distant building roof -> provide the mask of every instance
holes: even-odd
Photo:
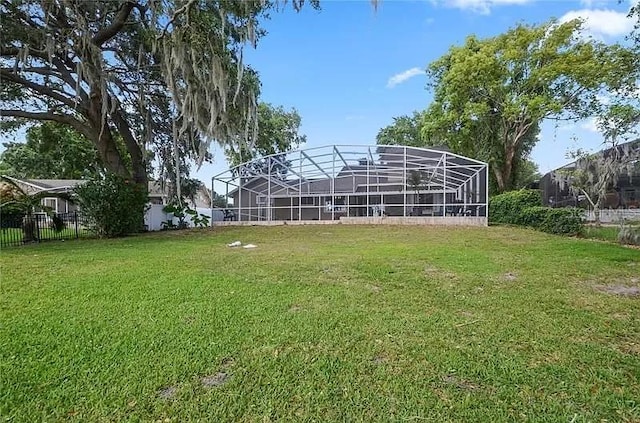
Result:
[[[640,148],[640,139],[635,139],[615,146],[606,148],[599,151],[596,153],[607,155],[615,149],[627,148],[627,147],[635,150]],[[556,171],[561,170],[570,170],[576,168],[576,161],[572,161],[549,172],[546,174],[550,174]]]
[[[15,182],[29,186],[34,191],[58,191],[70,190],[83,183],[87,180],[63,179],[21,179],[9,177]],[[163,198],[168,198],[168,188],[167,184],[163,184],[159,181],[148,181],[148,194],[150,198],[156,197]]]
[[[21,181],[44,189],[50,190],[55,189],[66,189],[73,188],[82,183],[86,181],[82,180],[64,179],[25,179]]]

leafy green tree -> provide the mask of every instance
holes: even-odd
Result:
[[[514,189],[520,189],[525,188],[534,182],[539,181],[542,175],[540,174],[538,166],[536,163],[529,159],[522,159],[519,163],[515,170]]]
[[[0,156],[0,165],[5,174],[20,178],[82,179],[96,175],[100,168],[98,154],[93,144],[84,136],[68,126],[53,122],[45,122],[28,129],[25,143],[10,142],[4,143],[5,150]]]
[[[251,138],[257,131],[257,110],[256,99],[259,89],[258,74],[242,62],[242,49],[247,44],[254,46],[264,33],[258,24],[278,3],[268,1],[120,0],[41,1],[37,0],[0,0],[0,80],[0,113],[3,129],[28,121],[52,121],[72,127],[93,143],[105,168],[146,188],[147,178],[146,150],[178,142],[200,163],[205,156],[209,143],[214,140],[223,145],[238,145]],[[126,148],[120,152],[116,141],[119,136]],[[300,8],[303,0],[293,0],[293,7]],[[127,166],[127,156],[132,166]]]
[[[225,152],[232,167],[256,158],[274,154],[284,153],[293,150],[306,141],[306,136],[299,133],[301,122],[301,118],[296,109],[292,109],[288,111],[281,106],[274,106],[268,103],[261,102],[258,106],[258,131],[255,137],[247,144],[227,148]]]
[[[393,118],[393,123],[381,129],[376,136],[377,144],[386,145],[405,145],[409,146],[422,147],[431,144],[423,137],[422,126],[422,113],[415,110],[411,116],[401,116]]]
[[[631,51],[617,45],[610,46],[577,36],[583,25],[579,20],[561,24],[552,21],[539,26],[520,25],[496,37],[481,39],[471,35],[462,46],[452,47],[447,54],[430,65],[428,72],[435,99],[428,109],[423,122],[423,134],[426,138],[441,137],[456,152],[489,161],[498,193],[514,188],[518,165],[526,158],[536,142],[541,122],[546,119],[581,119],[592,115],[599,110],[599,97],[605,92],[616,90],[636,80],[638,74]]]
[[[229,207],[229,204],[225,196],[214,192],[213,195],[213,207],[218,208],[225,208]]]
[[[299,133],[302,119],[295,108],[288,111],[281,106],[274,106],[268,103],[260,103],[258,107],[258,131],[256,137],[251,139],[249,143],[227,148],[225,152],[232,167],[242,163],[270,155],[277,155],[271,162],[271,174],[284,177],[287,173],[289,166],[285,153],[293,150],[306,141],[306,136]],[[268,170],[269,163],[264,160],[258,160],[253,163],[252,171],[259,173]]]

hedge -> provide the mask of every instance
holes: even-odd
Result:
[[[489,204],[489,218],[491,223],[520,224],[522,211],[526,208],[531,207],[542,206],[541,192],[538,190],[519,190],[517,191],[512,191],[491,197]]]
[[[489,206],[489,218],[491,223],[499,223],[519,225],[529,227],[549,233],[563,235],[577,235],[581,230],[583,225],[582,210],[575,208],[551,208],[541,206],[541,196],[538,190],[520,190],[498,195],[491,198]]]

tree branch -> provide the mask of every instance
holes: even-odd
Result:
[[[130,129],[129,123],[125,120],[120,112],[119,107],[116,107],[114,111],[110,113],[114,123],[126,146],[127,150],[131,156],[131,162],[132,160],[134,179],[138,182],[142,182],[146,181],[146,169],[144,165],[144,160],[142,154],[142,149],[136,141]]]
[[[52,62],[60,72],[63,80],[71,87],[76,91],[76,95],[78,95],[82,100],[84,102],[88,101],[88,95],[84,89],[83,90],[81,86],[78,80],[74,78],[72,73],[65,64],[64,61],[54,56],[52,58]]]
[[[62,80],[61,76],[57,70],[49,66],[45,66],[39,67],[31,66],[33,67],[23,67],[19,68],[21,72],[36,73],[42,75],[46,75],[55,77]],[[0,71],[3,71],[13,73],[14,69],[13,67],[1,67]]]
[[[71,108],[77,108],[78,104],[71,98],[63,95],[59,92],[49,87],[37,84],[11,72],[9,72],[4,69],[0,69],[0,77],[11,81],[21,85],[43,95],[50,97],[50,98],[58,101]]]
[[[165,36],[169,26],[173,25],[176,19],[182,14],[186,12],[195,4],[197,0],[188,0],[188,2],[174,12],[171,18],[166,24],[163,29],[162,33],[155,38],[160,39]]]
[[[109,26],[98,31],[92,39],[92,43],[97,46],[100,47],[107,41],[114,37],[124,26],[131,12],[136,5],[136,3],[132,1],[128,1],[122,5],[115,17],[113,22]]]
[[[0,117],[13,117],[39,121],[53,121],[71,126],[79,132],[86,136],[89,139],[94,139],[96,135],[93,130],[82,122],[68,115],[57,114],[52,112],[30,112],[22,110],[0,109]]]

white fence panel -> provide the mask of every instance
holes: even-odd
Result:
[[[150,205],[148,209],[145,214],[145,218],[144,219],[147,230],[152,231],[158,231],[163,229],[162,222],[169,220],[168,214],[163,211],[164,205]]]
[[[603,223],[619,223],[621,219],[628,220],[633,220],[640,221],[640,209],[604,209],[600,211],[600,221]],[[595,221],[595,216],[592,210],[586,211],[586,217],[587,221]]]
[[[166,213],[163,211],[164,205],[150,205],[148,210],[146,211],[144,220],[148,231],[158,231],[163,229],[163,222],[170,220],[176,225],[180,222],[170,213]],[[210,218],[210,221],[223,221],[224,217],[224,213],[222,209],[215,209],[198,207],[196,210],[199,214],[203,214]],[[189,227],[193,227],[191,216],[187,215],[185,221],[188,223]]]

